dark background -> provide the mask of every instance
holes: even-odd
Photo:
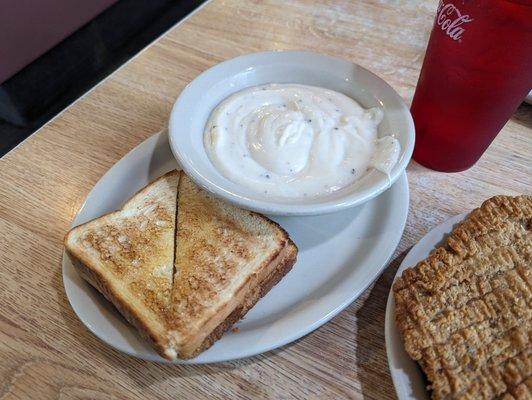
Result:
[[[1,157],[79,97],[204,2],[206,0],[120,0],[60,43],[0,85],[0,157]]]

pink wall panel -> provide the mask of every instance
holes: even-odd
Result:
[[[0,0],[0,83],[6,80],[21,69],[75,31],[117,0]]]

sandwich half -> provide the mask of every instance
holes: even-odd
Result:
[[[296,261],[297,249],[284,230],[266,217],[236,207],[214,198],[198,187],[182,172],[172,171],[153,182],[133,196],[121,210],[106,215],[72,229],[65,239],[67,253],[81,276],[102,293],[154,348],[162,356],[170,360],[194,357],[212,345],[288,272]]]

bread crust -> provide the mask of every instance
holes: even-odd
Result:
[[[532,196],[496,196],[484,202],[481,207],[474,210],[447,238],[444,244],[415,266],[404,271],[393,286],[396,312],[396,322],[409,355],[420,364],[431,385],[433,399],[518,397],[525,398],[532,396],[530,383],[532,372],[532,308],[531,276],[532,262]]]
[[[228,329],[238,321],[290,271],[297,259],[297,247],[289,238],[287,244],[281,253],[283,258],[271,260],[275,267],[266,269],[271,271],[262,281],[258,282],[253,289],[248,290],[247,294],[239,304],[205,339],[201,344],[190,352],[179,352],[179,358],[186,359],[192,358],[206,350],[219,340]],[[72,254],[67,250],[67,254],[80,276],[88,282],[102,294],[107,300],[111,302],[125,319],[136,328],[141,336],[148,341],[161,357],[173,361],[177,358],[169,345],[169,341],[166,335],[153,329],[140,318],[128,301],[123,298],[121,291],[115,288],[96,270],[85,264],[76,256]]]
[[[296,261],[297,249],[285,230],[276,223],[259,214],[249,211],[248,213],[274,228],[277,250],[272,252],[236,290],[234,296],[227,302],[218,304],[216,308],[209,310],[210,315],[200,326],[185,334],[181,333],[178,341],[169,331],[165,321],[170,315],[163,316],[159,321],[155,321],[145,313],[153,311],[137,308],[122,287],[120,283],[108,276],[106,271],[94,266],[90,258],[76,246],[69,246],[69,240],[74,231],[83,230],[91,221],[78,226],[69,232],[65,238],[66,253],[81,277],[102,293],[107,300],[111,302],[127,321],[135,327],[143,338],[147,340],[157,352],[162,357],[172,361],[178,358],[192,358],[208,348],[217,340],[237,321],[287,273],[288,273]],[[122,211],[132,202],[133,198],[141,196],[153,184],[169,175],[181,174],[177,171],[171,171],[140,190],[119,210],[106,214],[98,219],[118,214]],[[175,229],[177,229],[177,217],[179,210],[179,198],[177,200]],[[174,244],[174,260],[176,250]],[[179,178],[178,187],[181,183]]]
[[[239,296],[240,292],[246,291],[245,295],[239,303],[234,307],[232,312],[221,322],[211,332],[203,341],[199,346],[190,350],[186,349],[179,353],[180,358],[186,359],[195,357],[210,347],[233,325],[238,321],[263,297],[290,271],[297,258],[297,248],[291,240],[287,238],[287,244],[269,263],[267,267],[260,269],[269,272],[263,276],[263,279],[257,282],[250,289],[245,286],[252,284],[252,276],[248,278],[239,289],[235,297]]]
[[[84,279],[100,292],[107,300],[111,302],[125,319],[136,328],[141,336],[148,341],[157,352],[164,358],[168,358],[168,341],[166,335],[154,329],[151,325],[146,323],[138,314],[136,309],[132,307],[130,303],[123,297],[122,292],[110,284],[109,280],[104,277],[98,270],[91,267],[83,262],[81,257],[71,253],[67,250],[67,253],[72,263],[82,278]]]
[[[288,233],[276,223],[261,215],[251,211],[238,209],[234,206],[212,197],[212,195],[202,190],[183,174],[180,180],[183,190],[178,192],[178,214],[183,207],[188,207],[187,210],[196,210],[188,216],[188,220],[183,220],[183,226],[198,220],[195,214],[199,215],[200,221],[208,225],[213,218],[208,216],[202,221],[201,209],[213,209],[228,218],[237,220],[244,219],[253,225],[257,224],[272,235],[272,240],[263,256],[264,258],[241,278],[237,278],[238,286],[231,288],[231,297],[220,297],[217,303],[201,311],[201,317],[184,329],[181,321],[186,321],[187,315],[176,314],[176,331],[169,330],[169,340],[178,351],[178,358],[191,358],[198,354],[201,348],[206,348],[205,342],[211,333],[224,323],[235,310],[240,308],[249,309],[243,305],[255,290],[259,290],[272,271],[276,269],[279,263],[283,263],[287,254],[292,258],[294,264],[297,248],[289,238]],[[209,236],[212,241],[202,242],[202,237],[191,237],[187,235],[185,240],[189,243],[208,248],[212,245],[220,246],[223,241],[217,244],[218,237]],[[192,296],[187,298],[187,304],[196,304],[197,299]],[[201,291],[201,284],[196,284],[194,291]],[[187,252],[185,257],[191,257],[190,246]],[[254,242],[252,238],[247,245],[252,247]],[[180,231],[181,227],[178,222],[175,228]],[[183,259],[195,263],[194,259]],[[179,253],[179,240],[176,246]],[[200,308],[202,299],[199,299]]]
[[[138,312],[129,302],[124,296],[121,290],[113,286],[112,280],[108,279],[95,267],[91,263],[89,259],[85,256],[83,252],[78,252],[76,247],[70,247],[69,244],[70,237],[75,231],[84,229],[87,225],[96,220],[118,214],[128,206],[132,202],[135,197],[142,196],[153,185],[159,181],[175,175],[179,175],[181,171],[172,170],[156,179],[136,192],[119,210],[107,213],[93,220],[84,223],[77,226],[68,232],[65,236],[64,242],[67,255],[82,278],[103,294],[106,299],[111,302],[127,321],[135,327],[143,338],[147,340],[158,353],[165,358],[169,358],[168,351],[168,339],[165,333],[159,331],[143,319]]]

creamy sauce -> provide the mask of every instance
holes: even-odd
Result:
[[[273,196],[296,198],[323,196],[349,185],[356,181],[371,168],[375,168],[388,175],[398,158],[400,151],[399,142],[391,136],[377,138],[377,128],[383,117],[383,111],[379,108],[364,109],[354,100],[340,93],[319,87],[293,84],[271,84],[245,89],[227,98],[215,108],[207,124],[204,137],[204,144],[211,160],[221,173],[232,181],[255,191]]]

